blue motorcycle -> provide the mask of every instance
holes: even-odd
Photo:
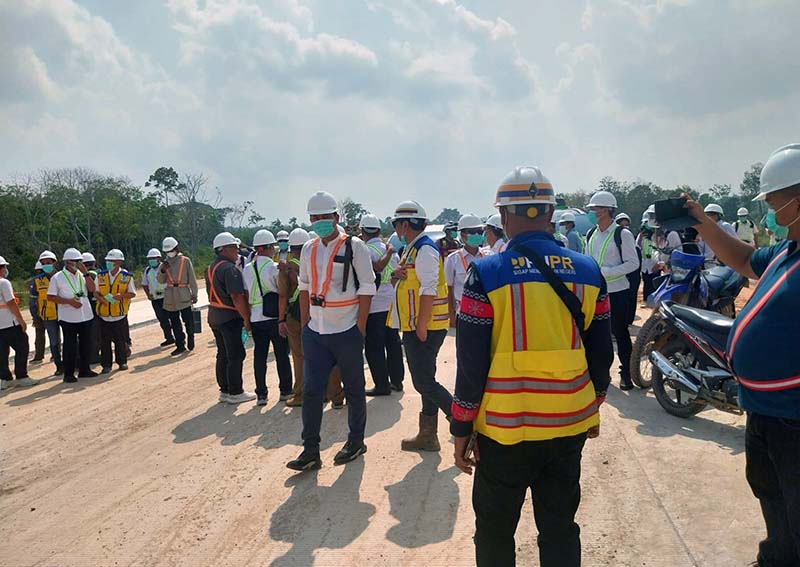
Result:
[[[660,348],[668,336],[666,324],[658,309],[665,301],[716,312],[731,318],[735,317],[735,299],[749,281],[727,266],[717,266],[704,271],[705,261],[704,255],[689,254],[677,249],[671,251],[668,264],[669,273],[657,279],[655,284],[658,289],[647,298],[647,305],[654,309],[654,313],[642,326],[634,343],[631,358],[631,379],[634,384],[643,389],[649,388],[652,383],[653,368],[650,358],[651,352]]]

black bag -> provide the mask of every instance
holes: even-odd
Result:
[[[199,309],[193,308],[191,310],[192,315],[194,334],[198,334],[202,332],[202,322],[201,313]]]
[[[347,238],[345,244],[344,267],[342,285],[342,293],[346,292],[348,283],[349,275],[352,270],[356,292],[360,286],[359,278],[353,266],[353,259],[352,236]]]
[[[264,316],[270,318],[277,318],[279,315],[279,294],[275,292],[270,292],[264,293],[264,291],[259,272],[257,262],[253,262],[253,268],[256,280],[262,300],[262,311]]]

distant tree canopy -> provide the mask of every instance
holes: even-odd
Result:
[[[457,208],[444,208],[438,216],[432,220],[432,224],[446,224],[449,222],[458,222],[458,221],[462,215]]]

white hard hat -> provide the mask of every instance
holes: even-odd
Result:
[[[499,213],[495,213],[487,218],[485,225],[493,227],[498,229],[503,230],[502,222],[501,220],[501,216]]]
[[[162,257],[161,253],[158,249],[154,248],[153,248],[148,251],[146,258],[147,256],[148,260],[150,258],[160,258]]]
[[[747,208],[743,207],[740,207],[737,212],[737,216],[745,216],[749,215],[749,212]]]
[[[293,229],[289,235],[288,240],[289,246],[301,246],[305,244],[310,238],[309,233],[302,228],[297,228]]]
[[[283,241],[288,240],[289,236],[288,232],[284,230],[282,230],[277,233],[276,238],[279,241]]]
[[[276,243],[276,239],[274,235],[270,231],[265,229],[261,229],[256,232],[253,238],[253,247],[273,245]],[[287,236],[288,239],[288,233]]]
[[[617,201],[615,196],[611,193],[607,191],[597,191],[591,198],[586,208],[600,207],[613,208],[617,208]]]
[[[623,212],[624,213],[620,213],[615,217],[614,222],[617,223],[621,220],[627,220],[630,224],[631,220],[630,216]]]
[[[173,237],[167,237],[163,239],[162,248],[163,252],[169,252],[175,249],[178,245],[178,241]]]
[[[309,199],[307,207],[307,215],[321,215],[325,214],[336,213],[338,209],[337,201],[334,196],[327,192],[323,191],[318,191]]]
[[[370,214],[364,214],[361,218],[359,223],[359,227],[363,229],[376,230],[381,230],[381,225],[380,221],[376,215]]]
[[[655,214],[655,204],[652,204],[646,209],[645,214]]]
[[[81,256],[81,258],[84,263],[95,262],[96,262],[96,259],[92,253],[88,252],[84,252]]]
[[[559,224],[563,224],[567,222],[571,222],[575,224],[576,220],[574,213],[570,212],[566,212],[564,213],[563,213],[560,219]]]
[[[38,260],[49,259],[56,261],[57,261],[57,257],[56,256],[53,252],[49,250],[45,250],[39,255]]]
[[[108,251],[105,260],[116,261],[122,261],[125,259],[122,251],[118,249],[112,249]]]
[[[418,202],[411,200],[401,202],[396,208],[393,220],[404,219],[416,219],[427,220],[427,215],[423,207]]]
[[[705,213],[716,213],[720,215],[724,215],[722,207],[718,204],[714,203],[710,203],[712,204],[707,205],[704,210]]]
[[[239,243],[237,238],[233,236],[230,232],[224,232],[217,234],[213,240],[213,248],[215,249],[226,246],[233,245],[238,246]]]
[[[308,231],[309,239],[313,239],[318,238],[318,235],[313,231]]]
[[[43,268],[43,267],[40,261],[37,261],[35,265],[35,270],[42,270]]]
[[[480,218],[473,214],[465,214],[459,219],[458,226],[459,231],[470,229],[479,228],[483,228],[484,224]]]
[[[79,261],[83,259],[81,252],[75,248],[69,248],[65,250],[62,259],[64,261]]]
[[[542,173],[538,167],[518,166],[507,175],[501,183],[496,192],[495,207],[523,204],[536,205],[557,204],[552,184]]]
[[[0,256],[0,266],[8,266],[9,264],[5,259],[4,257]]]
[[[754,201],[764,200],[768,194],[800,184],[800,144],[795,143],[784,146],[773,152],[762,169],[760,176],[760,193],[755,197]]]

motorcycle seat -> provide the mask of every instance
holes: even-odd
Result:
[[[675,315],[688,324],[696,328],[712,335],[718,339],[726,339],[733,325],[734,320],[714,312],[685,306],[677,304],[669,306]]]

